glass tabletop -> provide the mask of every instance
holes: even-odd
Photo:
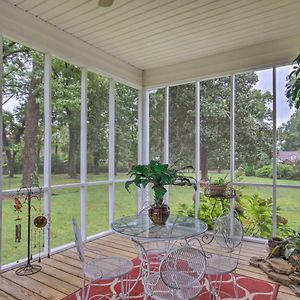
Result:
[[[161,239],[186,239],[198,235],[203,234],[207,229],[207,224],[201,220],[191,217],[174,215],[170,215],[165,225],[157,225],[153,224],[149,217],[142,214],[140,215],[127,216],[116,220],[110,225],[115,232],[129,236],[138,238]]]

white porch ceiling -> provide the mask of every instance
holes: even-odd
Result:
[[[111,8],[98,7],[98,0],[5,0],[27,13],[88,44],[93,47],[101,50],[139,69],[146,70],[180,63],[218,54],[245,47],[271,41],[299,35],[300,29],[300,0],[115,0]]]

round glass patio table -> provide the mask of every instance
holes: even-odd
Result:
[[[199,235],[203,234],[207,229],[207,224],[201,220],[191,217],[174,215],[170,215],[165,225],[157,225],[153,224],[149,217],[142,214],[136,215],[123,217],[114,221],[111,225],[112,229],[116,232],[125,235],[135,238],[142,239],[172,239],[176,240],[187,239]]]

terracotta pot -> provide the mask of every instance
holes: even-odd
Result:
[[[166,222],[170,214],[170,209],[168,205],[163,204],[162,206],[158,206],[158,207],[153,204],[152,204],[148,211],[149,215],[149,217],[154,224],[159,225],[165,225]]]
[[[210,196],[225,196],[225,193],[227,188],[227,184],[221,184],[223,185],[215,184],[209,184],[208,187],[208,191]]]

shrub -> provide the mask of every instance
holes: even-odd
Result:
[[[278,164],[277,169],[278,178],[291,179],[293,179],[296,172],[295,173],[295,168],[293,166],[285,164]]]
[[[299,175],[295,167],[294,166],[280,163],[280,164],[277,165],[277,175],[279,179],[297,179],[297,178]],[[258,177],[272,178],[273,176],[273,166],[271,165],[266,165],[256,170],[255,175]]]
[[[258,194],[249,194],[245,195],[240,195],[239,200],[236,201],[236,209],[244,226],[245,234],[247,236],[251,236],[265,238],[272,236],[273,224],[273,203],[272,198],[265,198]],[[214,222],[222,213],[221,201],[217,201],[216,205],[213,210],[214,201],[213,197],[209,198],[202,194],[201,193],[199,217],[202,221],[206,222],[210,231],[212,229]],[[286,236],[289,231],[291,230],[286,219],[281,216],[281,211],[280,207],[277,207],[277,222],[278,236]],[[176,212],[180,215],[194,217],[194,212],[195,206],[191,202],[191,205],[181,204],[180,209]],[[225,201],[225,209],[227,212],[230,210],[229,201]]]
[[[67,168],[66,166],[66,162],[58,155],[53,154],[52,157],[52,161],[51,165],[52,173],[55,174],[61,174],[66,173]]]
[[[255,176],[259,177],[272,178],[273,176],[273,169],[272,165],[266,165],[256,170],[255,175]]]
[[[245,176],[255,176],[255,171],[253,165],[246,165],[244,170]]]

